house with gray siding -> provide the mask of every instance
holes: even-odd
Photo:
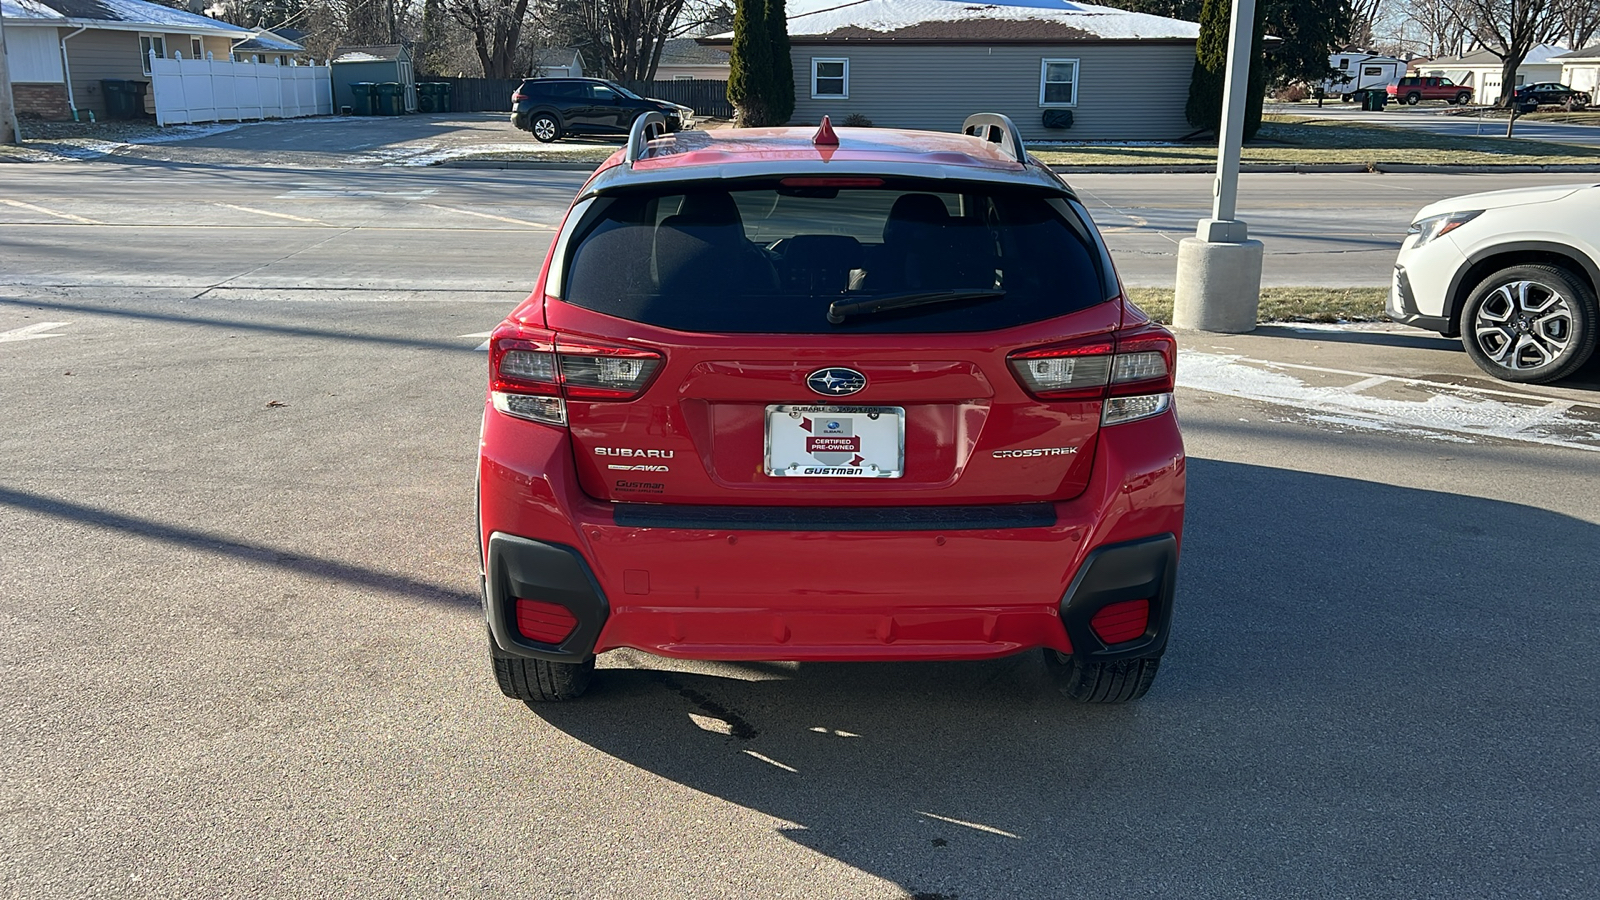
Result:
[[[44,119],[65,119],[90,113],[101,118],[107,114],[103,80],[150,82],[150,57],[229,60],[235,44],[257,37],[255,31],[144,0],[0,0],[15,100],[19,115]],[[290,41],[280,42],[286,53],[304,49]],[[153,98],[145,92],[146,112],[153,112]]]
[[[794,0],[786,7],[797,102],[792,123],[816,123],[826,114],[836,124],[855,114],[877,126],[955,131],[972,112],[999,112],[1013,119],[1025,140],[1174,140],[1192,132],[1184,113],[1200,27],[1196,23],[1063,0],[1004,0],[982,3],[959,0]],[[731,47],[732,33],[701,39],[708,46]]]

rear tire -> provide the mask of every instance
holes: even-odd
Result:
[[[490,643],[491,659],[497,682],[504,695],[527,703],[568,701],[576,699],[586,691],[592,679],[595,668],[595,659],[592,655],[582,663],[562,663],[502,655],[495,647],[491,636]]]
[[[1595,352],[1600,315],[1594,291],[1578,277],[1562,269],[1545,265],[1519,265],[1500,270],[1482,281],[1469,295],[1461,316],[1462,341],[1467,354],[1477,366],[1498,379],[1516,383],[1546,383],[1566,378],[1582,367]]]
[[[1416,92],[1406,94],[1405,101],[1407,105],[1417,105],[1421,99],[1420,93]]]
[[[1472,95],[1466,92],[1459,92],[1454,98],[1456,105],[1464,106],[1470,103]]]
[[[558,140],[562,135],[562,129],[558,120],[551,113],[540,113],[533,116],[529,123],[529,130],[537,140],[543,143],[549,143]]]
[[[1105,662],[1082,662],[1073,657],[1047,648],[1044,652],[1045,664],[1062,693],[1071,699],[1086,703],[1121,703],[1139,699],[1149,691],[1159,667],[1160,657],[1127,659]]]

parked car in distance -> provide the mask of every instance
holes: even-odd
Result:
[[[1587,92],[1576,90],[1566,85],[1552,82],[1546,82],[1521,86],[1515,89],[1514,96],[1519,105],[1555,105],[1581,107],[1587,107],[1591,102],[1591,95]]]
[[[1462,196],[1431,204],[1418,212],[1398,256],[1387,309],[1391,319],[1462,339],[1466,352],[1481,369],[1501,380],[1542,384],[1570,376],[1594,355],[1600,321],[1596,290],[1600,282],[1600,188],[1592,183],[1515,189]]]
[[[1185,455],[1173,407],[1175,337],[1126,300],[1106,246],[1084,205],[1060,176],[1027,154],[1014,123],[994,114],[969,117],[960,134],[843,127],[734,129],[649,137],[650,116],[578,191],[529,296],[492,332],[477,472],[481,584],[494,676],[506,696],[528,702],[574,699],[591,681],[597,654],[621,647],[686,659],[831,661],[988,659],[1042,649],[1044,665],[1071,699],[1102,704],[1134,700],[1149,690],[1168,639],[1184,513]]]
[[[616,82],[593,78],[531,78],[524,80],[512,95],[512,122],[519,129],[530,132],[540,142],[549,143],[567,135],[627,135],[636,117],[648,112],[659,112],[665,119],[668,132],[693,127],[694,110],[671,102],[641,97]]]
[[[1413,105],[1425,100],[1440,100],[1461,105],[1470,104],[1474,97],[1474,90],[1471,86],[1455,84],[1451,79],[1439,76],[1407,76],[1388,86],[1387,93],[1393,101]]]

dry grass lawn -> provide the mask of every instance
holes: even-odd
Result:
[[[1387,290],[1379,288],[1266,287],[1261,292],[1259,317],[1260,321],[1342,322],[1383,321]],[[1167,288],[1131,288],[1128,292],[1130,299],[1155,320],[1164,324],[1171,324],[1174,290]]]

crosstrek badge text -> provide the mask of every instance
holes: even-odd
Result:
[[[1031,458],[1048,456],[1069,455],[1078,453],[1078,447],[1054,447],[1047,448],[999,450],[993,451],[993,458]]]

